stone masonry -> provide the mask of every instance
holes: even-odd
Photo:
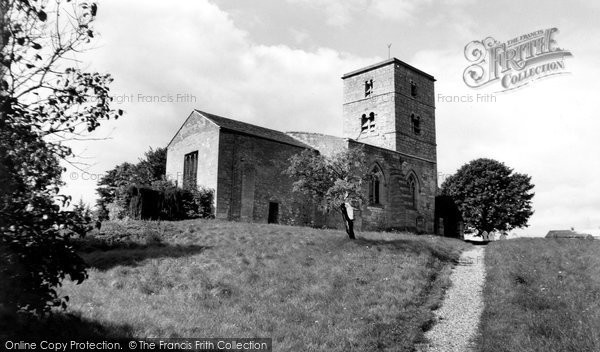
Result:
[[[375,230],[394,229],[433,233],[434,229],[434,213],[437,182],[434,87],[433,77],[395,58],[348,73],[342,77],[344,89],[343,120],[343,137],[303,132],[281,132],[225,118],[196,110],[192,112],[167,147],[167,176],[182,186],[186,155],[197,152],[198,158],[195,183],[215,190],[215,217],[223,219],[256,222],[271,222],[317,226],[342,226],[337,214],[321,214],[311,201],[292,191],[292,180],[282,173],[287,167],[289,158],[305,149],[312,149],[328,156],[348,148],[363,147],[375,180],[365,191],[372,201],[356,211],[356,229]]]

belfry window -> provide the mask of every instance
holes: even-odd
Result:
[[[412,115],[411,113],[411,126],[414,134],[419,135],[421,134],[421,118],[413,113]]]
[[[372,111],[368,116],[365,114],[362,115],[361,120],[361,132],[373,132],[375,129],[375,115]]]
[[[365,97],[367,97],[371,96],[373,89],[373,81],[372,79],[370,80],[365,81]]]
[[[410,88],[412,98],[417,96],[417,86],[415,82],[411,80],[410,83]]]

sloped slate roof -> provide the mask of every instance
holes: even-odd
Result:
[[[290,136],[283,132],[262,127],[238,121],[215,115],[198,110],[195,111],[216,124],[221,128],[227,130],[239,133],[258,137],[290,145],[308,149],[313,149],[312,147]]]

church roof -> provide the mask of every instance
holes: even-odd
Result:
[[[313,148],[317,150],[321,153],[325,155],[333,155],[344,150],[348,148],[349,139],[347,138],[340,137],[318,133],[310,132],[295,132],[285,132],[289,135],[309,145]]]
[[[194,110],[223,129],[239,133],[249,135],[286,144],[308,149],[313,149],[312,147],[290,136],[283,132],[262,127],[255,125],[234,120],[204,112],[199,110]]]
[[[424,76],[433,81],[436,79],[431,75],[421,70],[398,59],[394,57],[384,61],[347,73],[342,76],[342,80],[356,75],[365,72],[384,66],[394,63],[395,64],[403,66],[420,74]]]

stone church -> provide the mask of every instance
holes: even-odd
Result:
[[[434,77],[395,58],[387,60],[343,75],[343,137],[304,132],[282,132],[195,110],[190,114],[167,146],[167,176],[181,186],[188,182],[213,189],[215,193],[214,203],[215,217],[220,219],[333,227],[341,226],[340,214],[322,214],[311,201],[292,191],[293,180],[282,173],[289,166],[288,158],[306,149],[313,149],[327,156],[348,148],[363,147],[373,176],[365,187],[369,202],[355,211],[357,230],[376,230],[393,229],[432,233],[437,231],[435,212],[437,184]]]

